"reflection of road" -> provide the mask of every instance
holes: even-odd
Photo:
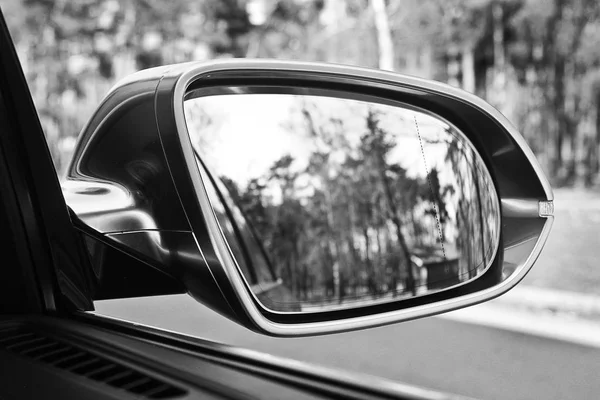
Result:
[[[96,306],[99,312],[142,323],[296,359],[339,368],[363,372],[430,388],[483,399],[579,399],[600,397],[600,350],[528,335],[461,323],[440,318],[429,318],[370,330],[320,337],[293,339],[276,339],[252,333],[202,307],[185,295],[150,299],[136,299],[104,302]]]

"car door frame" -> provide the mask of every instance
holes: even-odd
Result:
[[[22,230],[23,248],[19,253],[23,263],[22,267],[27,269],[28,283],[36,282],[40,299],[40,309],[47,313],[58,313],[73,309],[82,310],[94,309],[90,294],[90,282],[86,272],[89,262],[81,245],[81,240],[73,229],[68,209],[64,200],[57,175],[33,101],[4,17],[0,11],[0,47],[2,54],[0,61],[0,93],[3,110],[3,127],[0,142],[2,148],[4,181],[3,192],[8,203],[13,204],[10,213],[12,217],[11,232]],[[27,253],[29,260],[24,260]]]

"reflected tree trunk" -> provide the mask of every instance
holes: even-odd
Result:
[[[288,279],[290,283],[290,288],[292,291],[293,292],[294,291],[293,278],[293,268],[292,261],[291,257],[287,257],[286,263]]]
[[[291,284],[293,288],[293,290],[296,296],[299,297],[299,291],[300,293],[298,282],[298,277],[296,272],[299,271],[298,266],[299,258],[298,260],[297,242],[298,244],[297,239],[294,238],[292,246],[293,251],[292,254],[292,261],[293,259],[292,268],[293,274],[291,278]]]
[[[467,184],[467,178],[470,174],[461,167],[461,160],[465,160],[465,155],[460,148],[457,140],[452,140],[448,145],[446,159],[450,162],[453,167],[457,181],[458,189],[461,193],[460,199],[457,206],[456,214],[458,234],[458,242],[460,262],[460,267],[461,275],[466,273],[469,279],[473,277],[471,266],[473,241],[472,240],[472,226],[469,207],[470,201],[465,201],[466,193],[468,189]]]
[[[414,237],[416,241],[418,246],[422,246],[423,242],[423,238],[420,234],[420,229],[418,225],[417,220],[415,216],[415,211],[412,207],[409,215],[410,215],[413,231],[413,237]]]
[[[406,265],[407,273],[407,288],[415,297],[416,295],[415,281],[411,263],[410,252],[403,233],[402,232],[402,226],[392,192],[389,181],[386,175],[384,160],[381,154],[378,154],[379,174],[384,190],[385,197],[387,201],[393,224],[394,224],[398,241],[401,247]]]
[[[371,259],[370,254],[370,240],[367,226],[365,227],[363,229],[363,234],[365,245],[365,263],[367,267],[367,284],[369,292],[374,296],[377,292],[375,284],[374,270]]]
[[[353,284],[353,293],[356,295],[359,278],[357,271],[357,267],[360,263],[359,257],[358,257],[354,240],[354,234],[356,231],[356,223],[355,219],[356,217],[355,196],[350,186],[347,190],[349,200],[348,207],[350,227],[346,233],[346,239],[350,254],[351,259],[350,262],[350,269],[352,270]]]
[[[333,210],[333,202],[330,190],[332,186],[324,171],[322,178],[326,184],[326,188],[324,192],[325,196],[327,213],[327,226],[329,241],[333,256],[334,262],[333,268],[334,286],[334,296],[341,299],[341,290],[340,286],[341,282],[340,276],[341,264],[341,245],[339,236],[334,228],[335,224]]]
[[[353,234],[356,230],[352,229],[347,237],[347,244],[349,248],[351,257],[352,258],[351,267],[352,286],[352,290],[355,295],[357,292],[357,288],[359,280],[358,272],[356,267],[358,259],[356,252],[356,248],[354,242]]]
[[[376,228],[376,240],[378,251],[378,263],[381,264],[382,262],[382,256],[383,252],[382,251],[382,247],[380,235],[381,235],[380,228],[378,225]]]
[[[376,168],[380,183],[383,188],[383,196],[388,207],[389,212],[404,259],[407,274],[406,285],[408,290],[416,297],[416,293],[415,280],[411,263],[411,255],[402,230],[402,224],[394,197],[390,182],[386,174],[388,169],[384,153],[384,143],[383,136],[385,132],[378,128],[376,119],[374,114],[369,113],[367,120],[367,127],[372,139],[372,149]],[[400,264],[395,268],[400,269]]]

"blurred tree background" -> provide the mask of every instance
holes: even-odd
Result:
[[[181,0],[170,2],[154,0],[0,0],[1,5],[15,41],[59,172],[64,171],[77,135],[107,90],[119,79],[137,70],[163,64],[228,57],[255,57],[334,62],[386,69],[449,83],[479,95],[504,113],[524,135],[555,185],[592,187],[600,184],[600,6],[596,0]]]

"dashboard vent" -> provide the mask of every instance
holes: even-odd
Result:
[[[85,350],[32,331],[21,329],[10,329],[0,332],[0,348],[78,375],[96,381],[100,382],[145,398],[154,399],[166,399],[184,395],[187,391],[118,363]]]

